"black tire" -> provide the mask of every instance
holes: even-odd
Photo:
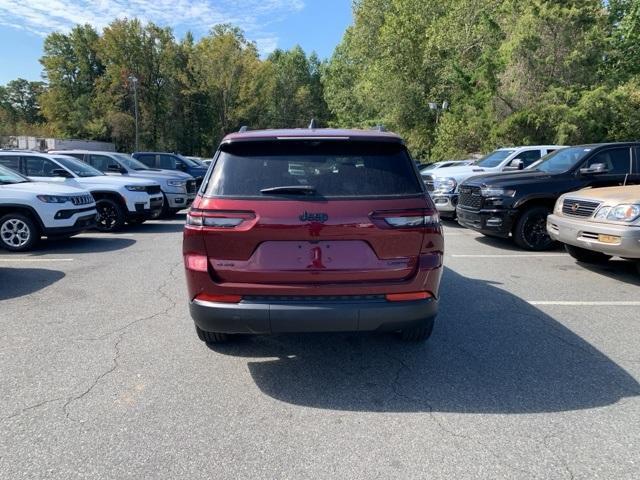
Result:
[[[636,266],[638,274],[640,275],[640,261],[636,261]]]
[[[420,342],[425,341],[430,338],[432,334],[435,320],[435,318],[430,318],[424,323],[417,327],[407,328],[400,331],[400,334],[403,341]]]
[[[17,213],[12,213],[3,216],[0,220],[0,245],[7,250],[18,252],[27,251],[33,248],[40,239],[41,234],[38,225],[28,216]]]
[[[593,251],[570,245],[565,245],[565,250],[575,259],[580,262],[590,264],[600,264],[608,262],[612,257],[603,253]]]
[[[555,243],[546,230],[546,219],[550,212],[545,206],[537,206],[526,209],[520,216],[513,231],[513,237],[516,244],[522,248],[532,251],[541,251],[551,249]]]
[[[209,345],[216,344],[225,343],[229,341],[230,337],[228,334],[215,332],[210,332],[204,331],[197,326],[195,326],[197,334],[200,340],[204,342]]]
[[[96,229],[103,232],[114,232],[122,229],[125,224],[125,213],[123,208],[120,204],[113,200],[108,198],[104,198],[96,200],[96,207],[98,214],[96,220]]]

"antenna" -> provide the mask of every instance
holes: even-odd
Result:
[[[310,123],[308,127],[308,129],[315,129],[317,128],[317,124],[315,118],[312,118]]]
[[[248,131],[248,126],[244,125],[240,127],[239,132],[239,133],[243,133]]]

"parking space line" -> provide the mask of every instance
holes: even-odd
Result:
[[[8,263],[15,262],[70,262],[75,260],[72,258],[40,258],[12,257],[7,258],[0,258],[0,262],[4,262]]]
[[[544,306],[548,305],[555,306],[640,306],[640,301],[528,301],[529,304],[535,306]]]
[[[492,258],[504,258],[508,259],[517,258],[524,258],[547,257],[567,257],[567,254],[550,254],[545,254],[467,254],[452,254],[451,257],[454,258],[485,258],[483,259]]]

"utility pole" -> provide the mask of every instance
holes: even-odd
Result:
[[[139,152],[139,120],[138,105],[137,92],[138,78],[131,74],[128,78],[133,85],[134,97],[134,104],[135,126],[135,150]]]

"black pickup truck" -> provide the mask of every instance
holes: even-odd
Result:
[[[473,177],[464,182],[459,188],[460,196],[456,211],[459,224],[489,236],[512,237],[517,245],[528,250],[548,250],[554,243],[546,231],[546,216],[553,211],[557,198],[564,193],[589,187],[600,187],[640,183],[640,142],[627,142],[576,146],[559,150],[547,156],[538,166],[531,170]]]

